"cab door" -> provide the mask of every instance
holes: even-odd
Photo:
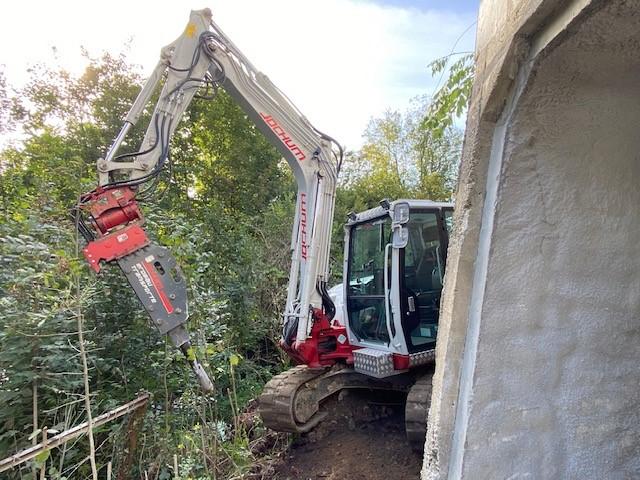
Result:
[[[391,239],[391,220],[389,216],[385,216],[355,225],[351,229],[349,236],[348,255],[348,263],[346,279],[346,306],[349,331],[356,339],[349,339],[353,344],[368,345],[388,345],[390,341],[387,315],[388,287],[384,286],[388,279],[389,259],[389,243]]]
[[[408,352],[413,353],[435,348],[439,316],[439,309],[446,259],[447,237],[446,228],[439,209],[433,210],[412,210],[408,222],[405,226],[408,232],[407,245],[398,252],[400,313],[402,318],[402,328]]]

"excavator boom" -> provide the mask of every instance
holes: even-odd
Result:
[[[161,50],[160,59],[131,108],[118,135],[104,157],[97,161],[99,186],[82,197],[74,212],[77,227],[88,242],[83,252],[91,267],[99,273],[103,262],[117,262],[160,333],[167,334],[175,346],[183,351],[204,390],[210,390],[214,387],[196,358],[185,327],[188,317],[186,285],[179,268],[168,250],[153,243],[143,229],[144,217],[135,197],[143,185],[156,179],[169,162],[170,141],[181,118],[199,89],[211,91],[222,88],[237,102],[284,157],[292,169],[298,186],[294,225],[291,237],[291,271],[283,320],[282,347],[298,362],[317,367],[334,363],[338,359],[353,360],[345,328],[332,322],[335,308],[327,292],[330,243],[337,177],[342,159],[342,148],[335,140],[314,128],[285,95],[251,63],[212,20],[211,10],[192,11],[182,35]],[[118,153],[128,133],[140,118],[160,83],[163,85],[139,150],[131,153]]]

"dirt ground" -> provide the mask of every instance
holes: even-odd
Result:
[[[404,432],[403,399],[393,398],[375,398],[352,393],[331,402],[331,416],[311,433],[297,437],[283,460],[276,468],[274,480],[418,480],[422,459],[421,455],[411,450],[406,440]]]

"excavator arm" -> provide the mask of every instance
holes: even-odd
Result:
[[[154,181],[168,164],[170,140],[182,116],[199,89],[215,90],[223,87],[281,153],[293,170],[298,189],[294,225],[291,238],[291,265],[281,344],[296,361],[313,366],[327,365],[339,358],[351,359],[345,328],[331,323],[335,310],[326,288],[329,271],[329,252],[337,176],[342,158],[342,149],[336,141],[314,128],[285,95],[263,74],[257,70],[212,20],[211,10],[191,11],[190,19],[182,35],[161,51],[161,58],[127,114],[122,128],[105,156],[97,161],[99,186],[82,196],[74,211],[75,224],[88,243],[83,252],[91,267],[99,273],[103,262],[117,262],[160,333],[168,335],[174,345],[184,353],[204,390],[214,389],[206,373],[196,358],[185,327],[188,317],[186,285],[176,261],[168,250],[151,242],[143,228],[144,219],[136,197],[144,184]],[[131,153],[118,154],[128,132],[138,121],[156,89],[163,81],[163,85],[139,150]]]

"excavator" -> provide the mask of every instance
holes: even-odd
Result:
[[[204,392],[211,392],[214,387],[193,349],[186,326],[188,318],[187,285],[176,261],[167,249],[152,242],[144,229],[144,218],[136,196],[168,166],[170,141],[181,118],[198,91],[223,89],[236,101],[261,132],[277,148],[292,170],[298,187],[291,242],[291,263],[280,345],[297,366],[271,378],[259,398],[259,411],[266,427],[285,432],[308,432],[327,416],[327,400],[343,389],[385,390],[406,393],[405,421],[408,441],[419,450],[424,444],[438,325],[439,306],[453,205],[422,200],[382,200],[377,208],[350,214],[345,226],[344,283],[328,290],[330,243],[338,175],[343,158],[343,149],[336,140],[315,128],[284,93],[259,71],[213,21],[211,9],[192,11],[182,35],[161,50],[160,59],[127,114],[122,127],[103,158],[97,159],[98,187],[82,196],[73,210],[74,223],[87,242],[82,252],[92,270],[99,273],[106,263],[117,263],[160,334],[166,334],[175,347],[183,352]],[[160,85],[161,89],[140,147],[136,152],[119,153],[128,132],[139,120]]]

